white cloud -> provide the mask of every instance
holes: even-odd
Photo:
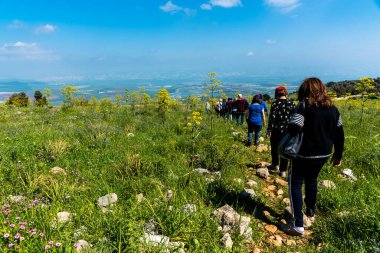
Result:
[[[251,51],[249,52],[248,52],[246,56],[248,57],[252,57],[255,56],[255,53]]]
[[[242,6],[241,0],[210,0],[210,4],[213,6],[217,6],[225,8],[230,8],[240,6]]]
[[[213,7],[209,4],[203,4],[199,7],[203,10],[211,10],[212,8]]]
[[[196,14],[196,10],[191,9],[189,8],[185,8],[181,6],[176,5],[170,0],[164,5],[159,7],[161,10],[165,12],[172,13],[170,14],[175,14],[179,12],[183,12],[185,14],[189,16],[194,15]]]
[[[210,10],[214,7],[230,8],[240,6],[242,6],[241,0],[211,0],[207,3],[205,3],[200,6],[201,9],[204,10]]]
[[[165,5],[161,6],[160,5],[160,9],[164,11],[165,12],[175,13],[183,10],[183,8],[172,3],[173,2],[169,0]]]
[[[271,44],[275,44],[278,42],[276,40],[272,39],[267,39],[266,42],[266,44],[273,45]]]
[[[12,43],[6,43],[0,47],[0,60],[4,61],[11,60],[55,60],[59,58],[50,51],[45,50],[41,48],[35,43],[28,43],[19,41]]]
[[[23,21],[19,20],[13,20],[12,23],[11,23],[7,25],[6,26],[7,29],[21,29],[26,28],[26,24]]]
[[[46,34],[51,33],[55,31],[57,27],[53,25],[49,24],[45,24],[45,25],[37,27],[35,30],[35,34]]]
[[[284,13],[288,13],[294,10],[300,6],[301,4],[299,0],[265,0],[265,4],[266,4],[269,6],[276,8],[282,12]]]

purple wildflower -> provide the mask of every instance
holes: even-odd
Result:
[[[55,245],[56,247],[60,247],[61,245],[61,243],[57,242]]]
[[[4,222],[4,223],[8,223],[9,221],[9,219],[5,219]]]
[[[48,244],[51,245],[55,242],[53,241],[49,241]]]
[[[15,239],[19,239],[20,238],[20,234],[18,232],[14,237]]]
[[[25,238],[26,237],[20,237],[20,239],[22,242]]]
[[[17,220],[19,220],[22,219],[18,216],[14,218]]]
[[[39,235],[40,237],[44,237],[44,233],[41,232]]]
[[[25,228],[24,224],[23,226],[22,224],[20,227],[21,230],[24,230]]]
[[[8,244],[8,248],[12,248],[14,245],[15,244],[12,243]]]
[[[10,227],[14,228],[15,226],[16,225],[12,223],[11,225],[10,223]]]
[[[47,250],[51,248],[51,246],[49,245],[45,245],[45,250]]]
[[[5,235],[4,233],[4,238],[8,238],[10,236],[7,232]]]

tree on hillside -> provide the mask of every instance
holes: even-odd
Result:
[[[60,90],[60,93],[63,94],[64,97],[63,104],[64,107],[70,107],[74,106],[74,103],[75,95],[78,91],[78,88],[74,86],[66,86]]]
[[[35,99],[34,102],[37,107],[42,107],[47,105],[47,100],[45,96],[44,97],[42,93],[40,92],[42,91],[37,91],[39,90],[35,91],[34,96]]]
[[[16,107],[27,107],[29,104],[29,99],[25,92],[19,92],[21,93],[16,93],[12,94],[12,96],[7,99],[5,103],[7,105],[12,105]]]
[[[46,99],[46,105],[49,106],[51,101],[50,97],[52,96],[52,90],[48,88],[45,88],[43,91],[43,95]]]
[[[361,79],[360,77],[358,84],[357,82],[356,91],[358,91],[360,95],[361,93],[362,98],[361,99],[362,103],[361,107],[362,106],[360,122],[362,122],[364,113],[365,103],[368,100],[369,96],[368,96],[370,91],[371,91],[375,88],[373,79],[368,77],[362,77]]]
[[[158,107],[159,111],[164,112],[162,113],[168,112],[171,99],[170,93],[164,88],[159,91],[159,92],[156,96],[158,100]]]

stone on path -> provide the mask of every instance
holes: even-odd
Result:
[[[343,176],[354,181],[357,181],[357,177],[356,177],[351,169],[345,168],[347,169],[343,169],[341,173]]]
[[[144,238],[140,238],[140,240],[145,242],[148,246],[154,246],[163,245],[167,246],[168,245],[170,241],[169,237],[161,235],[152,234],[146,233],[144,233]]]
[[[260,168],[256,170],[256,175],[261,178],[267,178],[269,176],[269,172],[267,168]]]
[[[281,201],[287,206],[290,206],[291,202],[290,204],[290,199],[289,198],[285,198]]]
[[[114,193],[112,193],[98,198],[97,205],[103,207],[108,207],[117,202],[117,195]]]
[[[277,192],[277,195],[282,196],[284,193],[285,192],[281,189],[280,188]]]
[[[50,173],[54,174],[55,175],[66,175],[66,171],[62,168],[55,166],[57,167],[53,167],[50,171]]]
[[[256,149],[257,152],[263,152],[268,151],[268,146],[263,144],[259,144]]]
[[[273,234],[278,230],[277,226],[273,225],[267,225],[263,228],[265,228],[265,230]]]
[[[270,185],[267,187],[268,191],[275,191],[277,189],[275,185]]]
[[[80,253],[81,252],[87,252],[89,250],[90,246],[90,245],[87,241],[83,240],[81,240],[77,241],[74,245],[74,249],[75,247],[76,252]]]
[[[74,214],[64,211],[62,212],[58,212],[56,216],[52,222],[51,225],[52,228],[57,228],[59,224],[62,224],[67,223],[71,221],[72,216],[74,216]]]
[[[319,186],[322,188],[327,189],[336,189],[336,187],[335,183],[329,180],[323,180],[319,182]]]
[[[258,186],[257,182],[256,182],[253,180],[248,180],[245,184],[246,187],[250,188],[257,187]]]
[[[244,189],[244,190],[240,192],[240,195],[243,197],[248,198],[252,198],[252,200],[255,196],[256,198],[256,194],[254,190],[252,189]]]
[[[286,238],[285,243],[287,246],[296,246],[296,241],[295,240],[287,239]]]
[[[221,241],[223,245],[226,249],[232,249],[233,245],[233,242],[231,237],[229,233],[225,233],[221,240]]]
[[[286,187],[288,186],[288,182],[280,178],[276,178],[275,181],[276,184],[281,186]]]

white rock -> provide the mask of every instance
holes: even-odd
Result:
[[[215,171],[217,172],[212,172],[211,174],[216,177],[219,178],[221,178],[221,171]]]
[[[251,221],[250,217],[245,216],[241,216],[239,227],[239,233],[240,235],[244,235],[248,236],[249,237],[252,236],[252,230],[249,226],[250,221]],[[249,233],[249,229],[251,230],[249,234],[248,232],[248,235],[247,234],[248,231]]]
[[[53,167],[50,171],[50,173],[54,174],[55,175],[66,175],[66,171],[65,170],[61,168],[56,166],[57,167]]]
[[[353,181],[357,181],[357,177],[356,177],[351,169],[345,168],[347,169],[343,169],[341,173],[346,177],[353,180]]]
[[[182,207],[182,212],[185,214],[190,215],[196,212],[197,212],[197,206],[193,204],[187,204],[183,206]]]
[[[269,176],[269,172],[267,168],[260,168],[256,170],[256,175],[262,178],[267,178]]]
[[[155,235],[147,233],[144,233],[144,238],[140,238],[140,240],[144,241],[148,246],[154,246],[163,245],[167,246],[168,245],[170,241],[169,237],[161,235]]]
[[[259,140],[259,142],[264,142],[264,138],[262,137],[260,137]]]
[[[254,190],[252,189],[244,189],[244,190],[240,192],[240,195],[243,197],[250,198],[254,199],[252,198],[256,197],[256,194]]]
[[[83,252],[85,252],[90,248],[90,244],[86,241],[84,240],[81,240],[77,241],[74,245],[74,249],[75,247],[77,253],[85,251]]]
[[[249,180],[245,183],[246,187],[251,188],[259,186],[258,185],[258,183],[252,180]]]
[[[200,174],[210,174],[210,171],[206,169],[202,168],[196,168],[198,169],[194,169],[193,171]]]
[[[226,205],[215,210],[213,213],[216,217],[221,225],[232,225],[234,226],[240,219],[240,215],[230,206],[226,204]]]
[[[233,245],[233,242],[231,237],[229,233],[225,233],[221,240],[221,241],[223,245],[226,249],[232,249]]]
[[[117,202],[117,195],[114,193],[110,193],[112,194],[108,194],[99,198],[97,202],[98,205],[104,207],[108,207],[112,204]]]
[[[336,185],[334,184],[335,183],[329,180],[323,180],[319,182],[319,186],[322,188],[329,189],[336,189]]]

